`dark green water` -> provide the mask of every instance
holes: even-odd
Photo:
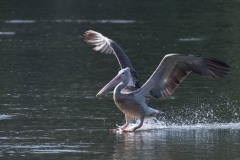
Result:
[[[240,73],[240,18],[240,2],[236,0],[228,1],[181,1],[177,0],[169,1],[165,0],[161,1],[124,1],[71,0],[33,1],[1,0],[0,5],[0,139],[0,159],[62,159],[66,160],[87,159],[165,159],[169,160],[190,159],[226,159],[237,160],[240,156],[240,85],[239,81]],[[119,67],[114,56],[95,53],[83,40],[82,34],[89,29],[98,31],[118,42],[128,54],[135,68],[138,72],[142,83],[150,76],[166,53],[173,53],[194,54],[221,59],[231,66],[231,72],[227,78],[218,80],[208,79],[191,74],[176,91],[172,97],[164,101],[151,101],[149,105],[162,110],[167,113],[162,122],[151,119],[146,121],[142,129],[134,133],[122,134],[112,134],[108,130],[124,123],[124,116],[115,106],[110,94],[99,98],[95,97],[96,93],[118,72]]]

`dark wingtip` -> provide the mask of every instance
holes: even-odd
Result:
[[[224,62],[220,60],[213,58],[204,58],[206,62],[207,61],[214,63],[218,65],[226,68],[230,68],[230,66]]]
[[[229,74],[228,73],[230,70],[230,66],[224,62],[214,58],[204,58],[204,60],[207,65],[209,72],[211,72],[211,76],[214,78],[219,78],[219,77],[223,78],[227,77],[225,76]]]

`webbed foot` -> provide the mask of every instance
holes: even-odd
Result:
[[[118,133],[122,132],[122,128],[118,128],[116,129],[110,129],[110,132],[113,133]]]
[[[134,128],[130,129],[126,129],[118,128],[116,129],[110,129],[111,134],[112,133],[119,134],[126,133],[133,132],[137,129]]]

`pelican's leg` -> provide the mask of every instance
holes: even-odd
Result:
[[[125,118],[126,122],[123,126],[119,126],[117,125],[118,128],[116,129],[111,129],[110,131],[113,133],[117,133],[128,132],[128,130],[125,130],[129,125],[132,118],[128,116],[125,114]]]
[[[142,127],[144,121],[144,117],[146,116],[142,116],[140,119],[140,121],[139,125],[130,130],[130,131],[134,131]]]
[[[125,118],[126,122],[121,128],[123,130],[127,128],[128,127],[131,120],[131,117],[130,117],[125,114]]]

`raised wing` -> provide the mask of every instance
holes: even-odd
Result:
[[[87,44],[95,46],[93,49],[96,51],[100,51],[102,53],[110,54],[114,54],[116,57],[118,61],[121,68],[122,69],[129,67],[130,69],[131,74],[131,78],[129,83],[128,86],[138,88],[140,88],[138,75],[136,71],[134,70],[130,61],[128,57],[117,43],[110,39],[102,35],[102,34],[92,30],[89,30],[84,33],[85,40]]]
[[[207,58],[191,55],[168,54],[162,60],[157,68],[151,76],[143,86],[138,91],[137,95],[141,97],[145,96],[150,93],[154,98],[158,98],[163,99],[173,94],[178,85],[192,72],[204,76],[212,78],[226,77],[229,67],[226,63],[212,58]]]

